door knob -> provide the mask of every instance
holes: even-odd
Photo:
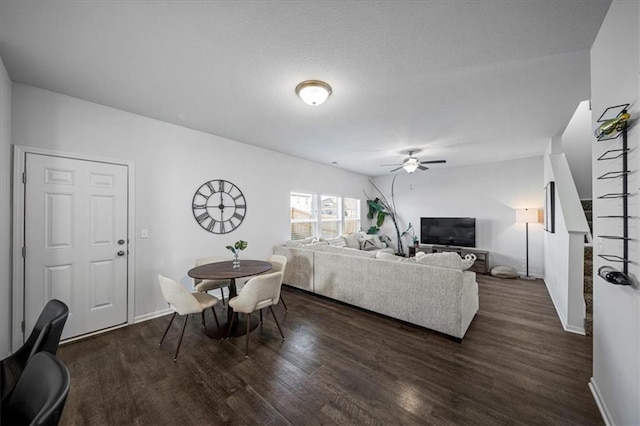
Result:
[[[118,257],[119,256],[123,256],[125,255],[125,251],[121,250],[117,252]]]
[[[120,245],[124,245],[125,241],[126,240],[121,239],[116,242]]]

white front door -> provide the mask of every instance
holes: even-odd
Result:
[[[68,304],[70,312],[62,337],[69,338],[127,322],[127,264],[128,260],[127,205],[127,166],[46,155],[26,153],[25,218],[25,269],[24,273],[25,315],[25,338],[29,335],[44,305],[51,299],[58,299]]]

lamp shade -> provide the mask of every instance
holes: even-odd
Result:
[[[326,101],[326,100],[332,92],[331,86],[324,82],[316,80],[310,80],[299,83],[295,90],[298,95],[306,104],[314,106],[319,105]]]
[[[516,209],[516,223],[538,223],[539,221],[538,213],[538,209]]]

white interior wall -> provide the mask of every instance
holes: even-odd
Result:
[[[425,171],[410,174],[401,171],[396,179],[395,192],[396,206],[403,232],[411,221],[419,236],[420,218],[428,216],[476,217],[476,246],[490,251],[490,266],[507,265],[524,274],[526,245],[525,224],[515,223],[515,209],[528,208],[542,209],[544,197],[543,186],[543,169],[542,156],[522,159],[497,162],[462,167],[439,169],[436,165]],[[543,225],[539,224],[529,224],[529,274],[543,277]],[[391,187],[392,175],[374,178],[373,182],[389,197]],[[381,232],[391,236],[395,242],[395,232],[390,220],[386,220]],[[404,242],[409,242],[411,238],[405,237]]]
[[[592,101],[593,121],[597,120],[603,111],[608,107],[626,103],[631,103],[630,115],[636,123],[628,133],[629,161],[629,190],[632,194],[629,198],[629,235],[631,239],[629,243],[629,272],[634,281],[634,286],[616,286],[608,283],[594,274],[593,351],[593,368],[592,389],[606,420],[610,424],[639,425],[640,421],[640,292],[638,284],[640,269],[640,233],[638,228],[639,204],[640,134],[637,122],[640,112],[639,94],[640,48],[640,3],[636,1],[613,1],[591,50]],[[621,200],[598,200],[597,196],[622,190],[620,179],[598,180],[597,177],[608,171],[621,170],[621,161],[595,161],[605,150],[620,148],[621,139],[612,141],[592,143],[594,212],[594,273],[603,265],[620,268],[622,264],[605,261],[596,255],[601,254],[622,255],[622,243],[617,240],[601,239],[597,235],[621,235],[622,225],[621,220],[598,218],[598,216],[622,214]],[[598,125],[594,121],[592,129]]]
[[[561,144],[551,141],[547,153],[553,151],[558,153],[545,155],[544,166],[545,185],[549,182],[555,182],[554,200],[555,210],[555,233],[544,232],[545,274],[545,283],[551,296],[560,319],[565,330],[577,333],[584,334],[584,319],[585,315],[584,292],[584,246],[585,236],[588,232],[588,226],[573,178],[566,155],[562,152],[557,152]]]
[[[591,145],[593,138],[593,133],[591,127],[591,113],[589,101],[583,101],[578,106],[565,130],[562,135],[562,151],[565,153],[580,199],[592,199],[592,176],[591,153]]]
[[[8,355],[10,351],[11,333],[11,317],[12,313],[11,306],[12,297],[11,284],[11,256],[10,252],[11,246],[11,204],[10,177],[12,160],[10,155],[11,149],[11,118],[12,84],[3,62],[0,57],[0,358]]]
[[[162,273],[190,285],[191,281],[186,274],[198,257],[217,255],[231,259],[231,253],[224,247],[240,239],[248,241],[249,245],[240,257],[265,258],[272,253],[272,246],[289,239],[290,191],[294,189],[364,199],[362,190],[370,185],[366,177],[328,166],[270,151],[234,141],[21,84],[13,84],[13,144],[131,161],[135,162],[135,223],[131,237],[136,239],[135,268],[135,316],[141,317],[166,308],[157,284],[157,274]],[[202,183],[215,178],[227,179],[237,185],[243,192],[247,201],[247,214],[243,223],[232,233],[221,235],[211,234],[200,228],[193,216],[191,206],[193,194]],[[149,229],[149,239],[140,239],[141,228]]]

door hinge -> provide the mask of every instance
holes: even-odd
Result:
[[[26,258],[26,248],[24,245],[22,248],[22,257],[25,258]]]
[[[25,184],[26,184],[26,172],[23,172],[22,175],[22,183]]]
[[[21,325],[21,330],[24,335],[25,332],[25,322],[26,321],[22,320]]]

